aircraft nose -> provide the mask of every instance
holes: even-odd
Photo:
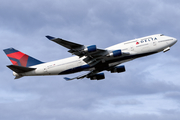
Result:
[[[175,38],[173,38],[173,46],[177,41],[177,39]]]
[[[174,39],[175,44],[177,41],[177,39]]]
[[[171,46],[173,46],[177,41],[177,39],[173,37],[171,37],[171,41],[167,43]]]

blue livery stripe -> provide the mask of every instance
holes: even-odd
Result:
[[[91,67],[88,65],[84,65],[82,66],[81,66],[69,69],[64,71],[60,73],[59,74],[59,75],[64,74],[68,74],[82,71]]]

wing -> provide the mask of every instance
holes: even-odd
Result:
[[[70,41],[64,40],[60,38],[56,38],[51,36],[45,36],[50,40],[56,42],[56,43],[65,47],[69,49],[76,49],[84,47],[83,46],[83,45],[71,42]]]
[[[48,39],[52,41],[57,43],[58,44],[63,46],[69,49],[69,51],[67,52],[69,52],[76,55],[80,57],[86,56],[87,57],[83,60],[88,63],[94,63],[92,64],[96,63],[93,61],[97,61],[96,62],[103,58],[105,56],[109,53],[107,50],[99,49],[96,48],[96,45],[93,45],[87,46],[76,43],[61,39],[62,38],[57,38],[50,36],[46,36]]]
[[[76,79],[82,79],[86,77],[87,78],[89,78],[98,73],[100,71],[94,70],[91,71],[85,74],[72,78],[64,77],[65,80],[68,81]]]

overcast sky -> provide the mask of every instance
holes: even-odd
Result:
[[[0,0],[0,38],[1,42],[0,46],[1,50],[0,54],[1,58],[0,71],[1,75],[0,84],[0,120],[7,120],[75,120],[143,120],[179,120],[180,116],[180,52],[179,41],[171,48],[171,50],[165,53],[160,53],[146,57],[137,59],[124,64],[126,67],[126,72],[113,74],[105,72],[106,79],[99,81],[92,81],[88,79],[70,81],[68,82],[63,79],[64,76],[30,77],[24,77],[15,81],[11,71],[5,66],[11,63],[4,53],[2,49],[13,47],[27,54],[45,62],[56,60],[72,56],[67,51],[67,49],[46,39],[44,35],[50,35],[86,45],[96,44],[100,48],[105,48],[115,44],[136,38],[154,34],[163,34],[180,39],[180,0],[87,0]],[[82,73],[72,75],[68,77],[73,77]]]

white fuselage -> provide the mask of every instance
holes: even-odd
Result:
[[[124,53],[128,53],[127,54],[117,57],[105,57],[104,60],[106,62],[111,66],[117,65],[127,61],[129,61],[139,57],[141,57],[159,52],[164,51],[176,43],[177,41],[175,38],[166,36],[159,34],[155,34],[157,35],[153,35],[135,39],[121,43],[111,46],[105,49],[111,51],[116,50],[120,50]],[[45,63],[33,66],[30,67],[32,68],[36,68],[35,70],[21,74],[21,76],[29,76],[48,75],[53,75],[66,74],[78,72],[87,70],[94,69],[93,67],[89,67],[89,65],[85,62],[82,60],[86,57],[79,58],[78,56],[75,56],[71,57],[55,61]],[[13,73],[16,77],[18,74],[14,72]]]

